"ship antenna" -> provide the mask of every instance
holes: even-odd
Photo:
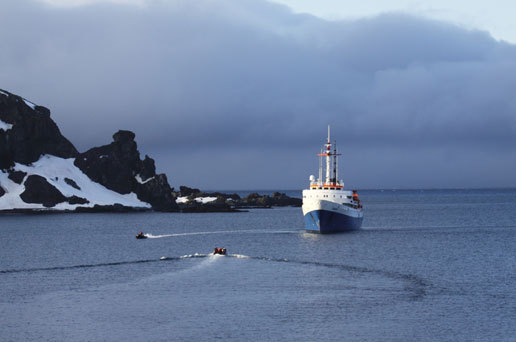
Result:
[[[322,178],[322,167],[323,169],[322,162],[323,150],[321,147],[321,153],[319,155],[319,170],[318,185],[321,186],[322,186],[323,179]]]
[[[334,174],[333,184],[336,185],[337,185],[337,159],[338,153],[337,155],[336,141],[334,141],[334,151],[333,155],[334,161],[334,168],[333,172]]]
[[[328,139],[326,145],[325,151],[326,161],[326,175],[325,184],[331,184],[331,169],[330,171],[331,165],[331,154],[332,156],[331,150],[330,131],[330,125],[328,125]]]

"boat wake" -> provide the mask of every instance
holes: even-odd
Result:
[[[250,234],[254,233],[261,234],[298,234],[303,232],[297,231],[278,231],[256,230],[227,230],[223,231],[216,231],[194,232],[176,233],[170,234],[154,235],[149,233],[144,235],[148,238],[153,239],[175,237],[179,237],[201,235],[224,234]]]
[[[368,268],[348,265],[299,260],[283,258],[274,258],[259,256],[251,256],[240,254],[217,255],[209,254],[194,253],[180,256],[163,256],[158,259],[152,259],[91,264],[86,264],[66,266],[14,269],[0,270],[0,274],[22,273],[23,272],[29,273],[33,272],[66,270],[101,267],[111,267],[134,264],[141,264],[159,262],[175,262],[183,260],[196,258],[205,259],[202,263],[193,267],[196,269],[202,268],[212,263],[217,260],[221,260],[225,258],[229,258],[255,260],[277,263],[288,263],[300,265],[306,265],[331,268],[342,271],[352,273],[373,274],[392,279],[402,281],[406,284],[403,288],[410,293],[409,298],[412,300],[418,300],[424,297],[431,286],[426,280],[416,275]]]

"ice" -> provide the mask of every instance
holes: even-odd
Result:
[[[216,197],[198,197],[194,199],[197,201],[197,202],[205,204],[216,200],[218,198]]]
[[[36,106],[35,104],[25,99],[23,99],[25,103],[26,104],[34,110]]]
[[[139,174],[135,176],[135,180],[136,179],[138,183],[143,184],[144,184],[152,180],[153,179],[155,178],[153,177],[149,178],[146,180],[144,182]]]
[[[2,130],[6,131],[12,128],[14,126],[11,124],[9,124],[0,120],[0,130]]]
[[[199,197],[195,198],[195,200],[196,202],[205,204],[216,200],[218,198],[216,197]],[[185,197],[179,197],[176,199],[176,203],[187,203],[189,200],[187,196],[183,196]]]
[[[45,178],[48,182],[54,186],[66,197],[75,196],[87,199],[89,203],[72,205],[66,202],[60,203],[49,209],[60,210],[72,210],[78,207],[92,207],[95,205],[112,205],[117,203],[129,207],[150,208],[150,204],[140,201],[134,193],[126,194],[120,194],[107,188],[100,184],[92,181],[89,177],[74,165],[74,158],[65,159],[49,155],[42,155],[40,159],[30,165],[16,164],[14,170],[26,172],[27,176],[32,175],[39,175]],[[46,209],[40,204],[30,204],[23,202],[19,196],[25,190],[25,186],[17,184],[10,180],[7,173],[0,172],[0,185],[6,190],[6,194],[0,198],[0,209],[20,209],[24,208],[41,209]],[[80,190],[76,189],[65,182],[65,178],[72,179],[78,186]]]

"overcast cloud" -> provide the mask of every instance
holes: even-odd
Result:
[[[21,95],[52,110],[52,115],[64,134],[82,151],[109,142],[117,129],[133,129],[141,151],[156,159],[158,171],[166,172],[172,185],[186,184],[211,189],[302,188],[317,166],[316,154],[326,135],[326,125],[330,124],[344,155],[342,175],[348,185],[359,188],[422,187],[471,187],[516,186],[516,46],[494,40],[487,32],[466,30],[448,23],[394,13],[353,21],[328,21],[307,15],[294,14],[288,7],[259,0],[220,0],[156,1],[138,5],[99,2],[77,7],[59,7],[36,1],[4,0],[0,6],[0,29],[2,36],[0,55],[0,87]]]

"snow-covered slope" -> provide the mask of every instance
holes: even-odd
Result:
[[[102,185],[93,181],[78,168],[74,164],[74,158],[65,159],[50,155],[42,155],[39,160],[29,165],[25,165],[16,163],[14,167],[14,171],[21,171],[27,173],[22,183],[18,184],[9,179],[7,173],[0,170],[0,186],[5,190],[5,194],[0,197],[0,210],[15,209],[30,209],[73,210],[79,207],[92,207],[95,205],[100,205],[104,206],[118,204],[129,207],[142,208],[151,208],[150,204],[145,202],[140,201],[134,193],[126,194],[120,194],[108,189]],[[70,204],[67,202],[62,202],[51,208],[46,208],[41,204],[24,202],[20,196],[25,190],[24,181],[31,175],[38,175],[44,177],[48,182],[59,190],[66,197],[76,196],[88,200],[88,204]],[[73,180],[80,190],[66,182],[65,178]]]

